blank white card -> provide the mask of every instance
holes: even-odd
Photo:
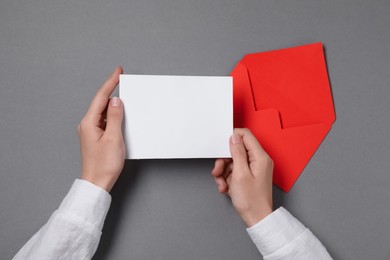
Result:
[[[119,94],[124,106],[124,116],[123,131],[126,148],[126,158],[131,159],[176,158],[217,158],[230,157],[229,146],[229,138],[233,131],[233,100],[232,77],[186,76],[129,75],[120,75]]]

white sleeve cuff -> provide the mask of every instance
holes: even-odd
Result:
[[[59,210],[68,212],[75,215],[79,217],[91,225],[96,227],[101,231],[111,202],[111,197],[109,193],[103,189],[87,181],[79,179],[76,179],[73,184],[70,190],[60,205]]]
[[[282,206],[269,215],[256,224],[251,227],[247,228],[247,231],[252,240],[255,244],[260,252],[264,257],[271,254],[275,252],[292,241],[307,229],[303,225],[286,210]]]

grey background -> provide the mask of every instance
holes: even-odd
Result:
[[[61,0],[1,0],[0,5],[0,247],[1,259],[9,259],[42,226],[57,207],[75,179],[80,176],[81,166],[76,128],[95,92],[116,65],[122,65],[127,73],[191,75],[228,75],[237,62],[246,54],[320,41],[324,42],[337,118],[333,128],[288,195],[275,187],[275,207],[283,205],[315,233],[335,259],[390,259],[390,224],[390,174],[390,125],[389,121],[390,103],[390,64],[388,44],[390,37],[390,1],[333,1],[177,0],[95,1]],[[122,176],[112,192],[113,202],[104,228],[100,246],[94,259],[257,259],[261,258],[229,200],[218,193],[210,175],[213,160],[148,160],[144,161],[127,161]]]

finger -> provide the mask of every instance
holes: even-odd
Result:
[[[107,109],[107,113],[106,126],[105,135],[110,135],[115,136],[119,135],[122,136],[122,128],[123,112],[123,108],[121,100],[117,97],[113,97],[110,101]]]
[[[115,70],[102,86],[97,92],[95,96],[90,105],[86,115],[87,117],[92,119],[93,120],[98,120],[105,109],[109,100],[111,93],[113,92],[117,85],[119,81],[119,75],[123,73],[123,69],[121,67],[117,67]]]
[[[234,172],[237,172],[237,174],[243,174],[247,172],[248,172],[249,168],[248,163],[247,152],[243,142],[242,136],[234,132],[230,139],[230,152],[234,163],[233,168]]]
[[[231,173],[228,177],[227,175],[227,178],[225,180],[226,183],[229,190],[229,188],[231,183],[232,175]]]
[[[223,161],[224,159],[225,163],[229,163],[233,161],[232,160],[231,158],[224,158]]]
[[[225,166],[225,167],[224,171],[222,175],[225,179],[225,181],[228,177],[233,171],[234,166],[233,162],[230,163]]]
[[[242,136],[242,139],[245,147],[248,152],[249,155],[254,157],[255,158],[259,158],[267,154],[262,147],[256,138],[249,129],[243,128],[236,128],[235,130],[234,128],[234,133],[239,135]]]
[[[217,159],[215,162],[214,167],[211,173],[213,176],[217,177],[223,174],[225,167],[226,164],[224,159]]]
[[[228,190],[228,186],[224,178],[222,177],[214,177],[216,183],[218,187],[218,191],[222,193],[226,193]]]

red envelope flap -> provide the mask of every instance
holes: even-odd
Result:
[[[246,125],[261,142],[261,145],[274,161],[274,173],[273,180],[274,184],[278,186],[285,191],[289,191],[328,132],[332,126],[324,123],[275,130],[274,126],[260,127],[255,123],[250,123]],[[276,110],[270,109],[253,114],[254,118],[249,121],[256,122],[263,122],[270,121],[270,117],[279,118],[279,113],[272,115],[271,112],[276,112]]]
[[[246,55],[241,62],[248,70],[254,98],[254,102],[256,110],[275,108],[280,112],[281,122],[283,128],[323,122],[333,122],[335,118],[324,54],[321,42],[312,44],[285,49]]]

